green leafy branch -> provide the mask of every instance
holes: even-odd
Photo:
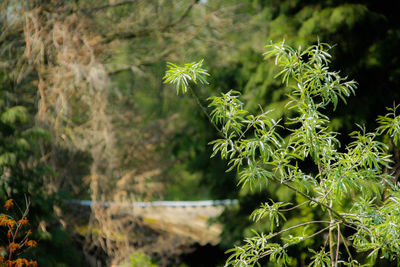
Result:
[[[267,46],[266,58],[275,58],[275,64],[282,69],[275,77],[281,77],[283,84],[290,88],[288,108],[296,110],[295,115],[287,120],[285,125],[268,117],[269,111],[254,115],[245,110],[238,92],[233,91],[210,98],[211,115],[207,113],[195,94],[193,95],[222,138],[211,142],[213,149],[212,157],[218,154],[224,159],[228,160],[228,171],[238,168],[239,185],[253,187],[257,184],[261,185],[272,182],[285,187],[308,200],[289,209],[282,209],[292,203],[271,201],[263,204],[251,214],[255,222],[267,217],[271,224],[271,233],[267,235],[256,233],[255,237],[246,239],[244,245],[230,250],[231,254],[227,261],[227,265],[250,266],[257,264],[260,259],[267,256],[279,265],[288,265],[289,258],[286,251],[287,247],[312,238],[324,232],[328,232],[329,249],[325,252],[325,245],[319,253],[311,249],[310,266],[335,266],[342,264],[349,266],[361,266],[352,256],[348,244],[352,245],[358,252],[368,252],[369,264],[373,264],[379,256],[393,260],[399,259],[400,254],[400,212],[399,207],[400,195],[398,186],[392,183],[393,177],[384,170],[390,169],[392,161],[387,145],[377,139],[381,134],[386,133],[392,137],[396,146],[400,141],[400,117],[396,115],[396,107],[387,110],[392,112],[377,119],[380,125],[376,132],[368,132],[361,126],[359,131],[355,131],[350,134],[354,141],[346,146],[345,152],[338,152],[340,145],[336,134],[329,129],[330,119],[323,112],[330,104],[334,110],[340,100],[346,103],[346,98],[355,93],[356,83],[340,76],[339,72],[331,71],[328,65],[331,59],[329,45],[319,43],[306,49],[294,49],[282,43]],[[195,82],[203,74],[197,71],[202,67],[193,63],[181,67],[171,64],[164,81],[176,84],[178,93],[180,86],[185,93],[191,80]],[[291,227],[280,226],[286,219],[284,212],[290,212],[304,204],[308,203],[313,207],[318,207],[327,214],[328,220],[303,222]],[[297,228],[320,223],[329,224],[307,236],[297,236],[281,237],[281,243],[269,243],[270,239],[291,231]],[[309,158],[314,162],[316,173],[307,173],[299,168],[300,163]],[[354,234],[346,237],[341,233],[341,228],[351,228]],[[342,242],[348,256],[347,259],[339,252]],[[280,135],[280,127],[290,133],[286,136]],[[273,234],[275,226],[285,228]],[[355,199],[353,203],[344,202],[350,198]]]
[[[384,116],[379,116],[377,120],[380,125],[377,130],[379,134],[385,133],[386,132],[393,140],[395,145],[398,146],[400,143],[400,115],[396,115],[396,112],[400,105],[394,105],[394,107],[392,108],[388,108],[386,109],[390,112]]]
[[[197,84],[198,81],[203,84],[208,84],[207,79],[206,81],[206,76],[210,76],[209,75],[206,70],[202,68],[203,60],[198,62],[188,63],[181,67],[169,62],[167,64],[168,69],[163,79],[165,83],[171,83],[176,85],[177,94],[179,94],[181,88],[182,93],[186,93],[190,82]]]

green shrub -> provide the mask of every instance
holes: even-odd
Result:
[[[253,188],[267,186],[272,183],[284,187],[298,195],[297,203],[270,201],[263,203],[250,215],[253,220],[267,219],[270,224],[270,233],[257,233],[252,237],[245,240],[244,245],[233,248],[226,264],[237,266],[253,266],[265,257],[280,266],[290,264],[289,248],[307,240],[320,238],[323,244],[319,250],[308,249],[309,266],[336,266],[340,264],[348,266],[372,265],[380,258],[398,262],[400,250],[400,192],[394,176],[390,174],[391,156],[387,145],[379,141],[380,135],[389,135],[398,145],[400,136],[400,119],[394,107],[388,115],[379,118],[380,127],[373,132],[367,132],[364,126],[359,126],[359,130],[351,133],[352,142],[344,147],[337,139],[338,133],[332,131],[329,126],[330,119],[323,112],[329,108],[335,109],[340,101],[345,101],[356,90],[356,83],[329,69],[330,58],[329,45],[319,43],[306,49],[294,49],[282,43],[268,45],[264,58],[272,58],[281,70],[277,75],[290,90],[287,108],[293,110],[293,117],[282,120],[275,120],[269,117],[270,111],[260,110],[260,114],[254,116],[245,110],[238,92],[232,91],[210,99],[211,114],[201,107],[222,138],[213,141],[213,156],[219,154],[230,163],[227,171],[238,170],[239,185]],[[164,82],[174,83],[183,92],[191,91],[200,104],[190,84],[205,83],[208,75],[199,62],[179,67],[170,63]],[[282,227],[288,215],[303,205],[307,205],[324,215],[320,220],[307,220],[296,225]],[[354,255],[360,253],[366,257]]]

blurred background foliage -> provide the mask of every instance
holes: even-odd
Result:
[[[400,53],[398,47],[400,39],[400,18],[391,4],[374,1],[226,0],[157,0],[117,1],[95,0],[25,0],[15,1],[5,0],[0,3],[0,145],[1,200],[12,198],[22,201],[26,195],[32,202],[30,216],[39,239],[39,248],[36,253],[40,266],[79,266],[83,259],[93,265],[99,257],[109,264],[129,258],[133,246],[119,241],[116,233],[124,231],[123,224],[109,223],[106,210],[92,209],[88,231],[78,238],[70,226],[73,222],[66,218],[64,200],[69,199],[89,199],[96,201],[239,199],[239,205],[226,210],[218,220],[224,225],[220,247],[226,250],[251,234],[251,229],[266,230],[270,228],[265,220],[254,225],[248,217],[259,201],[291,199],[297,197],[280,188],[243,189],[238,192],[235,172],[225,173],[226,164],[217,158],[210,159],[211,147],[207,144],[218,135],[190,96],[176,96],[174,88],[162,84],[167,62],[184,63],[203,59],[210,74],[210,86],[199,86],[194,89],[203,105],[207,106],[207,97],[233,89],[241,92],[250,111],[273,109],[276,118],[287,115],[285,108],[287,88],[274,78],[277,72],[272,62],[262,60],[263,45],[284,40],[291,46],[307,46],[320,41],[334,45],[332,66],[359,83],[357,94],[328,115],[333,116],[331,128],[341,133],[349,133],[355,126],[355,122],[366,124],[368,130],[376,127],[376,117],[385,113],[385,108],[399,102],[400,92]],[[288,219],[287,225],[298,223],[305,217],[320,217],[303,206],[299,214]],[[305,264],[305,255],[293,253],[299,266]],[[311,240],[307,246],[318,246],[321,241]],[[395,162],[399,162],[399,153],[393,148]],[[342,145],[349,141],[341,138]]]

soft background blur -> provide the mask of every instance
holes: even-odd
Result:
[[[218,136],[191,96],[177,96],[174,88],[162,83],[167,61],[179,64],[204,59],[204,66],[211,73],[210,86],[195,87],[197,94],[206,107],[207,97],[233,89],[241,92],[249,110],[273,109],[275,118],[287,116],[285,109],[287,88],[274,78],[277,72],[272,62],[262,60],[263,45],[284,40],[288,45],[304,47],[319,41],[334,45],[332,67],[360,84],[356,94],[330,114],[332,129],[341,133],[342,145],[349,141],[344,137],[359,123],[365,124],[367,129],[376,129],[376,116],[385,114],[385,108],[400,102],[400,18],[396,9],[388,3],[376,1],[225,0],[2,0],[0,4],[0,200],[12,198],[23,205],[25,195],[32,201],[29,216],[39,248],[28,252],[43,266],[222,266],[226,257],[223,252],[251,234],[250,229],[266,230],[270,227],[264,222],[253,224],[248,216],[258,203],[269,198],[287,200],[295,197],[283,189],[270,187],[252,191],[247,188],[237,189],[235,172],[225,173],[225,163],[216,158],[210,160],[211,148],[208,143]],[[226,208],[148,209],[130,207],[78,206],[68,200],[91,200],[93,205],[101,202],[130,203],[137,201],[176,200],[201,200],[238,199],[240,203]],[[303,216],[319,218],[304,206],[299,214],[288,219],[287,224],[294,224]],[[306,266],[303,254],[290,251],[299,266]],[[305,246],[318,246],[318,241],[310,240]],[[393,150],[395,161],[399,162],[399,151]],[[1,237],[0,247],[7,243]],[[210,222],[219,222],[208,228]]]

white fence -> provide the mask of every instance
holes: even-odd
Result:
[[[96,202],[94,203],[90,200],[74,200],[68,201],[68,203],[83,206],[87,206],[98,205],[106,207],[114,206],[137,207],[145,208],[146,207],[197,207],[220,206],[227,206],[234,205],[238,204],[238,200],[224,199],[226,200],[212,200],[190,201],[164,201],[142,202],[133,202],[129,203],[119,202]]]

